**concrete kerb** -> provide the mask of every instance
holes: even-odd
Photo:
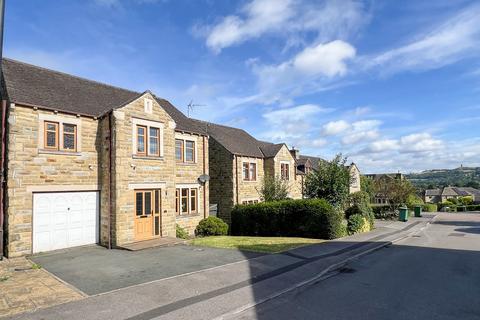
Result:
[[[213,319],[214,320],[225,320],[247,310],[274,299],[280,296],[303,287],[317,283],[330,277],[329,273],[344,266],[349,262],[393,244],[403,240],[420,231],[424,230],[436,219],[437,215],[435,215],[432,219],[425,224],[422,228],[412,231],[406,231],[408,232],[394,239],[383,242],[377,246],[365,250],[329,266],[313,277],[298,283],[283,290],[274,293],[264,298],[252,303],[247,304]]]

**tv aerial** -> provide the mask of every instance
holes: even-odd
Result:
[[[187,105],[187,117],[190,117],[190,113],[193,112],[194,108],[197,107],[203,107],[207,105],[203,104],[196,104],[192,101],[194,100],[190,100],[190,101]]]

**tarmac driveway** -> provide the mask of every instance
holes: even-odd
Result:
[[[259,256],[263,254],[235,250],[221,249],[183,245],[178,246],[146,249],[141,251],[109,250],[99,246],[90,246],[74,248],[57,252],[48,253],[32,256],[30,259],[64,281],[72,285],[88,295],[93,295],[152,281],[171,277],[244,260]]]

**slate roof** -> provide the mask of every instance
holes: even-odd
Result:
[[[265,158],[269,158],[277,156],[276,155],[285,144],[283,143],[281,143],[275,144],[263,141],[258,141],[259,143],[259,147],[264,155]]]
[[[425,195],[428,196],[439,196],[441,193],[441,189],[428,189],[426,190],[425,191]]]
[[[196,123],[197,130],[202,130],[207,134],[213,138],[230,152],[233,154],[253,157],[264,158],[264,155],[260,149],[261,143],[243,129],[236,128],[198,120],[191,119]]]
[[[310,160],[313,169],[316,170],[319,168],[319,163],[322,162],[326,162],[326,160],[322,159],[322,158],[310,156],[304,155],[300,155],[298,160],[297,159],[297,164],[298,166],[298,161],[304,161],[306,162],[307,159]]]
[[[5,82],[5,87],[9,101],[16,104],[29,106],[94,117],[99,117],[116,108],[122,107],[145,93],[138,92],[117,87],[56,71],[5,58],[2,61],[2,71]],[[177,124],[177,130],[199,133],[192,121],[166,100],[155,96],[157,101],[174,120]]]

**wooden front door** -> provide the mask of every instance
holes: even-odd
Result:
[[[161,195],[160,188],[156,190],[135,190],[135,240],[138,241],[151,239],[158,236],[161,236],[161,230],[160,226],[161,222],[160,218],[161,206]]]

